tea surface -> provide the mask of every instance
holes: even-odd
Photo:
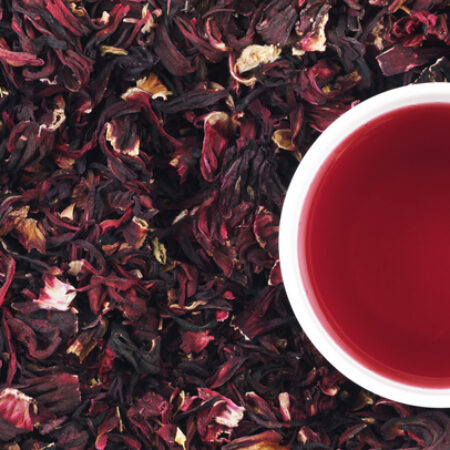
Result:
[[[321,170],[309,195],[310,208],[301,222],[299,245],[305,256],[306,267],[302,267],[303,277],[315,295],[314,306],[323,324],[348,352],[363,364],[382,375],[402,382],[425,387],[450,387],[450,147],[449,143],[450,104],[427,104],[399,109],[375,119],[357,130],[339,146]]]

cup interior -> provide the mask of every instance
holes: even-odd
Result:
[[[381,375],[369,369],[355,359],[343,348],[339,345],[332,332],[325,327],[312,306],[313,293],[302,271],[300,262],[304,256],[299,254],[298,245],[292,245],[299,240],[299,225],[302,214],[307,214],[310,191],[322,167],[341,142],[363,125],[379,116],[403,107],[429,103],[450,103],[450,83],[427,83],[402,87],[388,91],[366,100],[345,113],[325,130],[308,151],[302,160],[290,184],[283,207],[281,218],[279,242],[282,276],[290,302],[298,321],[312,342],[325,358],[342,373],[357,384],[377,394],[400,402],[423,407],[450,407],[450,388],[427,388],[401,383]]]

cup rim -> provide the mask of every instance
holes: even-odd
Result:
[[[392,380],[369,369],[355,359],[335,341],[319,320],[309,300],[308,289],[302,278],[298,254],[298,246],[292,244],[292,236],[298,241],[300,217],[305,205],[309,190],[318,172],[328,157],[346,137],[369,121],[386,113],[403,107],[427,103],[450,103],[450,83],[436,82],[410,85],[393,89],[374,96],[358,104],[336,119],[316,140],[302,159],[289,185],[282,209],[279,232],[279,242],[280,264],[282,277],[291,306],[298,321],[312,343],[327,360],[341,373],[360,386],[378,395],[403,403],[415,406],[441,408],[450,407],[450,388],[430,388],[415,386]]]

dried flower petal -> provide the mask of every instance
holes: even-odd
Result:
[[[44,235],[38,225],[37,220],[30,218],[26,218],[18,223],[16,227],[20,243],[29,251],[35,249],[41,253],[45,253],[46,249],[46,240]]]
[[[204,138],[200,163],[200,167],[203,177],[208,181],[212,181],[223,158],[223,154],[227,147],[229,142],[229,138],[232,132],[233,127],[230,116],[226,113],[217,111],[209,114],[205,117],[204,134]]]
[[[272,139],[279,148],[286,150],[293,150],[295,149],[295,145],[292,141],[292,134],[290,129],[277,129],[279,130],[275,130],[272,136]]]
[[[204,388],[198,388],[198,398],[202,400],[204,404],[211,402],[212,406],[208,410],[202,409],[197,415],[197,425],[202,441],[210,444],[228,442],[231,435],[232,429],[237,427],[242,419],[244,414],[244,408],[238,406],[231,400],[210,389]],[[186,409],[189,404],[185,404],[182,409]]]
[[[278,398],[280,405],[280,412],[282,416],[284,421],[289,421],[293,418],[291,418],[290,407],[290,402],[289,393],[285,392],[279,394]]]
[[[159,26],[157,29],[154,47],[157,54],[168,71],[174,75],[182,76],[192,72],[196,69],[191,63],[175,46],[171,40],[167,28]]]
[[[44,406],[53,413],[59,415],[66,415],[71,413],[81,404],[81,398],[80,385],[78,376],[67,373],[56,373],[49,375],[30,379],[21,385],[21,389],[34,397],[40,406]]]
[[[240,73],[246,72],[255,68],[262,64],[265,64],[273,62],[278,58],[281,53],[281,48],[274,45],[250,45],[243,50],[240,55],[236,62],[236,68],[239,74]]]
[[[295,3],[291,0],[271,0],[264,8],[262,17],[259,21],[255,28],[266,43],[279,45],[281,47],[285,45],[294,26],[296,15]]]
[[[165,246],[161,243],[160,243],[158,238],[156,237],[155,237],[152,242],[153,246],[153,252],[156,259],[161,265],[165,265],[167,261],[167,254]]]
[[[328,366],[297,325],[284,291],[278,255],[278,221],[286,190],[299,161],[319,134],[339,116],[365,98],[403,84],[450,80],[448,6],[444,0],[349,0],[330,2],[319,0],[210,1],[18,0],[0,2],[0,329],[0,366],[3,385],[0,391],[0,440],[7,449],[218,449],[343,448],[347,449],[450,448],[447,411],[423,411],[366,393]]]
[[[152,99],[160,99],[167,100],[169,96],[173,94],[172,92],[168,90],[166,86],[159,80],[155,73],[152,72],[147,78],[144,78],[137,81],[137,87],[144,90],[148,92],[152,95]]]
[[[19,390],[12,388],[4,388],[0,393],[0,440],[4,442],[9,440],[19,435],[34,430],[35,419],[32,417],[38,414],[38,410],[36,401]]]
[[[187,355],[192,352],[196,353],[200,353],[209,343],[215,339],[214,336],[209,335],[209,330],[204,330],[206,331],[196,332],[186,331],[183,335],[182,341],[181,348]]]
[[[60,217],[63,218],[68,219],[66,220],[73,221],[74,219],[74,213],[75,203],[73,203],[68,206],[60,213]]]
[[[404,47],[400,44],[396,44],[384,52],[377,56],[378,63],[384,75],[390,76],[405,72],[417,67],[425,64],[438,56],[439,56],[439,50],[435,49],[421,49],[415,50],[410,47]]]
[[[296,32],[300,39],[296,44],[296,48],[305,51],[318,51],[322,52],[326,50],[326,40],[325,27],[327,23],[329,15],[328,12],[332,6],[319,0],[311,0],[301,9],[299,20],[296,24]]]
[[[121,55],[126,55],[128,54],[127,50],[120,48],[112,46],[111,46],[104,45],[100,46],[100,53],[103,58],[106,54]]]
[[[37,414],[37,409],[36,402],[30,397],[16,389],[10,388],[5,388],[0,393],[0,417],[5,420],[11,423],[18,428],[29,430],[33,429],[31,414]]]
[[[55,276],[47,276],[45,279],[45,286],[41,290],[39,298],[33,301],[41,308],[53,310],[66,311],[69,309],[72,302],[76,296],[76,292],[74,287],[68,283],[60,280]]]
[[[180,428],[176,427],[175,425],[171,425],[167,424],[162,427],[156,431],[156,434],[162,438],[168,445],[172,445],[176,444],[180,445],[184,449],[186,449],[186,442],[187,438]]]
[[[250,436],[242,437],[234,440],[228,444],[223,447],[224,450],[236,450],[240,449],[251,450],[286,450],[288,447],[279,444],[282,440],[282,436],[275,431],[266,431],[261,433]]]

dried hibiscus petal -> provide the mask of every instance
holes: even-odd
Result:
[[[286,190],[300,160],[320,133],[344,112],[368,97],[403,84],[450,80],[448,10],[446,0],[356,0],[332,1],[313,0],[213,1],[173,0],[18,0],[0,2],[0,248],[0,438],[5,449],[194,449],[381,448],[448,448],[448,414],[444,411],[426,412],[365,393],[330,367],[298,326],[284,292],[278,254],[278,221]]]
[[[225,450],[236,450],[240,449],[257,450],[273,449],[274,450],[284,450],[288,448],[288,447],[279,444],[283,439],[281,435],[275,431],[265,431],[251,436],[247,436],[235,439],[228,444],[222,447]]]
[[[326,50],[326,42],[325,27],[327,23],[329,15],[328,13],[331,7],[331,5],[322,1],[310,0],[301,8],[299,19],[295,26],[296,33],[300,38],[293,47],[295,55],[300,55],[305,52],[310,51],[320,51],[322,52]]]
[[[228,145],[230,135],[232,131],[232,125],[230,116],[223,112],[214,112],[209,114],[205,118],[204,133],[205,135],[202,150],[202,155],[200,161],[200,167],[204,178],[208,181],[212,181],[220,163],[223,157],[223,153],[226,149]]]
[[[117,326],[113,331],[109,340],[109,346],[116,356],[130,364],[139,373],[149,374],[147,373],[155,374],[159,372],[160,344],[160,340],[157,338],[153,340],[151,349],[145,353],[144,353],[135,345],[124,328]]]
[[[187,355],[192,352],[196,353],[200,353],[209,343],[215,339],[214,336],[209,334],[209,330],[197,332],[187,331],[183,334],[181,348]]]
[[[256,25],[255,27],[258,33],[267,44],[274,44],[283,47],[288,40],[294,25],[297,14],[295,7],[295,1],[289,0],[272,0],[264,7],[262,17]]]
[[[244,49],[239,57],[236,62],[236,69],[238,73],[246,72],[255,68],[262,64],[270,63],[276,60],[279,56],[282,50],[274,45],[267,45],[263,46],[259,45],[251,45]]]
[[[410,47],[405,47],[399,44],[396,44],[389,49],[377,56],[378,63],[383,73],[387,76],[391,76],[408,71],[416,67],[421,66],[434,59],[442,55],[442,51],[438,49],[421,49],[415,50]]]
[[[50,309],[62,311],[67,311],[69,308],[76,295],[76,292],[73,286],[60,280],[56,276],[50,275],[44,279],[45,285],[40,294],[39,298],[33,301],[39,308],[46,309]]]
[[[237,405],[231,400],[212,390],[205,388],[198,388],[198,397],[202,402],[202,404],[210,404],[209,408],[200,410],[197,414],[197,423],[198,431],[203,442],[211,444],[229,442],[233,428],[236,428],[243,417],[244,412],[244,408]]]
[[[171,40],[168,32],[165,27],[158,27],[155,42],[155,51],[168,71],[174,75],[182,76],[194,71],[195,67],[175,46]]]
[[[70,414],[81,404],[81,397],[80,386],[78,376],[67,373],[57,373],[40,377],[30,378],[21,384],[21,389],[26,393],[33,396],[37,401],[40,406],[44,406],[50,411],[58,416]]]
[[[33,430],[36,420],[36,416],[38,412],[36,401],[19,390],[12,388],[4,388],[0,393],[0,440],[7,441],[15,437],[20,434],[26,433]]]

